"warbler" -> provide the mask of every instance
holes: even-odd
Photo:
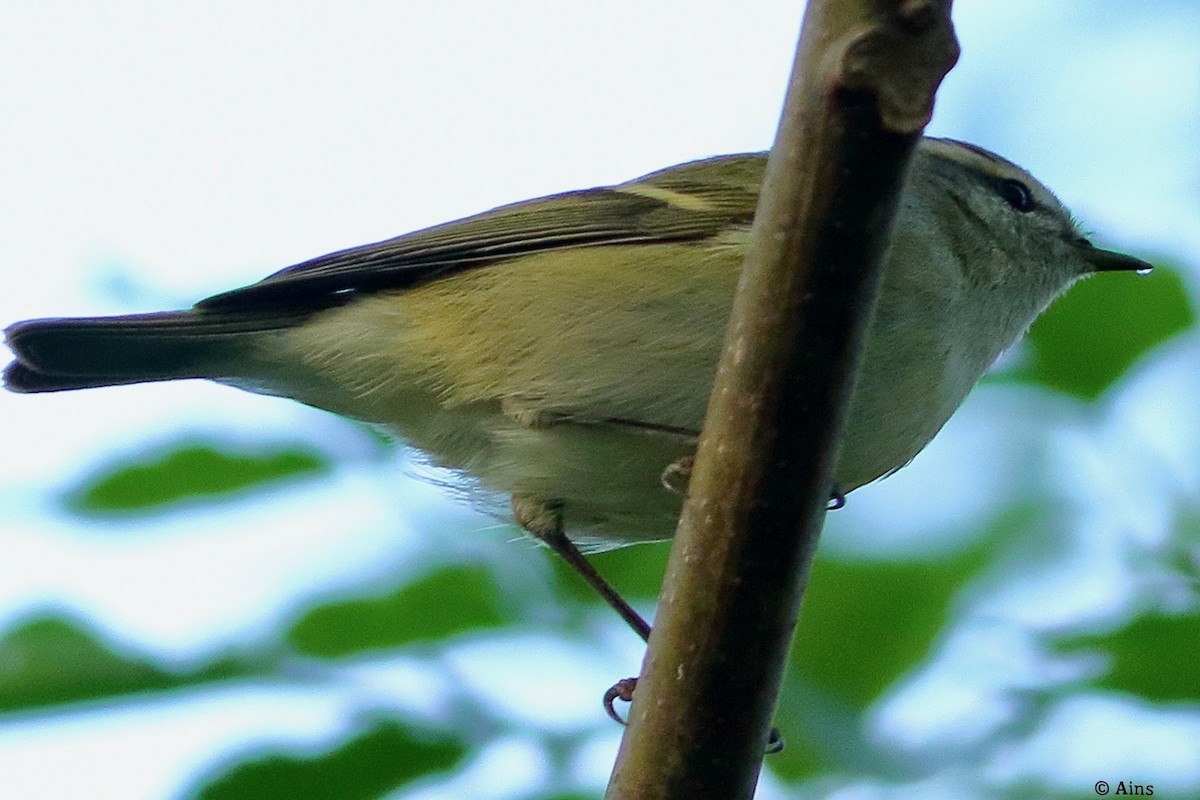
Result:
[[[694,453],[756,207],[767,155],[753,152],[688,162],[617,185],[544,197],[306,261],[183,310],[98,318],[38,319],[15,323],[4,332],[16,359],[4,370],[4,386],[15,392],[34,393],[201,377],[255,392],[278,395],[387,427],[438,465],[451,468],[486,507],[508,500],[520,523],[557,547],[607,546],[671,536],[682,494],[663,487],[662,477]],[[903,467],[930,441],[1001,352],[1014,343],[1054,298],[1079,279],[1099,271],[1150,269],[1144,261],[1091,245],[1060,200],[1026,171],[979,147],[947,139],[924,139],[915,153],[901,196],[874,316],[840,444],[834,479],[840,492],[848,492]]]

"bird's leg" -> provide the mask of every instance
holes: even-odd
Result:
[[[510,501],[516,521],[535,538],[543,542],[562,559],[612,607],[643,641],[648,643],[651,627],[599,573],[565,534],[561,502],[543,500],[532,495],[514,494]],[[637,676],[620,680],[604,693],[603,704],[609,717],[623,725],[627,723],[615,709],[614,702],[619,699],[631,703],[638,681]],[[663,473],[664,487],[669,473],[675,468],[685,481],[690,478],[691,458],[685,457],[669,466]],[[777,728],[772,728],[766,749],[768,755],[783,750],[783,740]]]
[[[604,578],[564,533],[561,502],[549,501],[527,495],[513,494],[511,504],[515,519],[531,535],[544,543],[564,561],[618,614],[643,641],[648,641],[651,628],[645,620]]]
[[[651,628],[641,615],[606,581],[565,534],[562,516],[562,503],[544,500],[530,495],[514,494],[510,500],[516,521],[531,535],[544,543],[564,561],[613,608],[644,642],[648,642]],[[603,702],[609,717],[622,724],[626,724],[612,705],[617,698],[631,701],[637,678],[627,678],[619,681],[605,693]]]
[[[613,609],[647,644],[650,639],[650,625],[603,577],[565,534],[563,528],[563,504],[540,499],[527,494],[513,494],[512,499],[512,516],[533,537],[545,543]],[[627,703],[634,698],[634,689],[637,685],[637,678],[622,678],[604,694],[604,707],[610,717],[620,723],[626,724],[612,704],[619,698]]]

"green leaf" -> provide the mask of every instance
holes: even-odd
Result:
[[[160,690],[258,673],[252,666],[231,660],[214,663],[200,672],[178,673],[162,669],[150,661],[121,654],[109,649],[97,638],[72,620],[54,616],[33,619],[12,630],[0,640],[0,710],[9,711],[77,701],[105,698],[132,693]]]
[[[658,598],[667,560],[670,552],[670,542],[655,542],[619,548],[588,555],[588,559],[596,568],[626,599]],[[603,604],[603,600],[560,558],[553,556],[552,563],[557,576],[557,587],[563,596],[590,604]]]
[[[301,652],[322,657],[337,657],[360,651],[396,647],[417,642],[431,642],[469,631],[498,627],[509,623],[514,615],[506,606],[501,593],[488,570],[482,567],[459,566],[441,569],[385,597],[358,599],[330,604],[313,609],[296,622],[287,634],[288,640]]]
[[[863,739],[860,711],[827,691],[815,686],[795,668],[789,668],[785,673],[773,722],[780,732],[784,742],[783,751],[767,757],[765,764],[779,777],[793,781],[836,770],[865,773],[877,773],[881,771],[872,761],[877,759],[874,746]]]
[[[240,492],[254,486],[298,476],[328,471],[329,465],[325,459],[309,451],[291,448],[281,448],[254,454],[238,454],[220,450],[208,445],[192,443],[179,443],[168,450],[120,465],[69,492],[65,498],[65,506],[73,512],[90,515],[137,512],[158,508],[189,499]]]
[[[792,651],[791,669],[798,670],[804,680],[859,709],[864,709],[888,686],[921,660],[949,619],[951,603],[956,594],[984,565],[992,548],[990,535],[987,543],[950,557],[898,562],[845,561],[819,555],[814,563]]]
[[[199,800],[282,800],[374,800],[419,778],[447,771],[462,759],[466,746],[458,740],[419,734],[395,722],[378,721],[362,734],[332,751],[310,759],[285,755],[271,755],[241,764],[196,790],[193,796]]]
[[[1194,325],[1195,316],[1179,272],[1159,266],[1149,275],[1104,274],[1082,281],[1054,304],[1032,327],[1026,339],[1032,355],[1029,362],[1018,367],[1010,376],[1018,379],[1038,383],[1081,398],[1094,399],[1118,378],[1143,354],[1175,334]]]
[[[880,774],[897,771],[897,763],[889,753],[863,738],[862,713],[882,692],[922,660],[950,619],[954,597],[989,562],[998,540],[1029,517],[1031,509],[1016,509],[1000,516],[972,548],[941,557],[891,562],[844,560],[818,553],[811,571],[775,717],[786,748],[766,762],[779,777],[794,781],[833,770]]]
[[[1110,667],[1105,675],[1096,682],[1099,687],[1130,693],[1154,701],[1194,701],[1200,698],[1200,662],[1194,657],[1200,650],[1200,613],[1173,616],[1153,615],[1140,617],[1127,626],[1109,635],[1075,637],[1060,641],[1056,647],[1061,652],[1101,651],[1111,657]]]
[[[903,774],[904,767],[894,754],[864,738],[862,714],[881,693],[921,662],[951,620],[955,598],[995,557],[1016,532],[1027,528],[1043,512],[1035,505],[1020,505],[1004,510],[966,547],[955,552],[899,561],[872,561],[838,558],[818,551],[803,599],[799,621],[774,719],[784,738],[785,750],[766,761],[771,770],[786,780],[798,780],[832,771],[868,774]]]

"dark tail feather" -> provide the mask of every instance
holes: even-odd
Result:
[[[295,326],[308,316],[307,312],[260,314],[181,311],[139,315],[91,318],[38,319],[15,323],[5,331],[6,341],[17,357],[3,372],[4,386],[14,392],[34,393],[187,378],[239,377],[245,361],[254,357],[250,350],[256,334]]]

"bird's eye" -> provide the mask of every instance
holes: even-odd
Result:
[[[1024,213],[1032,211],[1036,205],[1032,192],[1026,184],[1016,179],[1008,178],[999,182],[997,190],[1000,196],[1013,208],[1019,212]]]

